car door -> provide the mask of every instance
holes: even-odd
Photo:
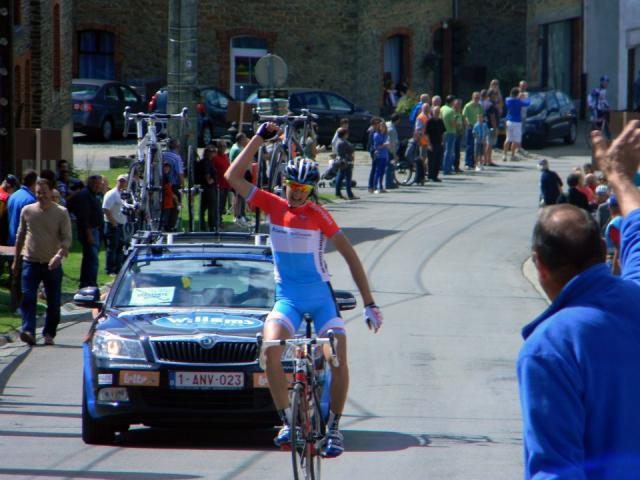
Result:
[[[359,141],[360,135],[362,129],[355,115],[353,115],[354,107],[352,103],[337,94],[325,92],[325,97],[331,112],[331,117],[333,121],[332,127],[330,132],[329,141],[333,138],[334,133],[339,126],[340,120],[343,118],[349,118],[349,129],[350,139],[353,141]]]
[[[104,91],[104,112],[100,119],[101,124],[105,118],[110,117],[115,131],[122,131],[123,121],[123,97],[116,83],[105,84]]]
[[[295,98],[290,106],[295,109],[293,113],[300,114],[300,109],[306,109],[319,116],[315,121],[318,125],[319,139],[321,143],[325,143],[328,136],[329,138],[329,143],[336,128],[336,121],[332,112],[326,102],[324,95],[319,91],[309,91],[295,94]]]
[[[563,136],[562,131],[562,118],[561,116],[558,102],[553,91],[545,93],[545,98],[547,114],[545,122],[547,126],[547,139],[551,139],[561,137]]]
[[[125,85],[118,85],[122,98],[121,110],[116,121],[116,126],[122,131],[124,119],[123,115],[125,107],[130,107],[132,113],[144,112],[144,104],[140,96],[131,88]],[[131,125],[132,129],[133,125]]]
[[[574,116],[573,105],[571,101],[568,96],[563,93],[557,90],[555,93],[556,98],[558,101],[562,127],[562,137],[566,136],[570,134],[571,126],[574,122]]]
[[[212,88],[206,88],[202,90],[201,95],[202,101],[204,105],[208,120],[212,128],[212,133],[214,138],[219,138],[227,134],[228,124],[226,119],[226,115],[228,106],[228,98],[216,89]]]

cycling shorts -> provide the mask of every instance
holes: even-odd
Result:
[[[280,284],[276,284],[276,302],[268,318],[267,322],[275,322],[285,327],[293,337],[303,323],[303,315],[307,313],[311,315],[317,336],[324,336],[329,329],[337,333],[345,334],[344,321],[341,317],[335,301],[331,287],[328,282],[322,283],[287,286]]]

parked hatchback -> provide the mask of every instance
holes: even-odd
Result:
[[[542,145],[550,140],[563,139],[566,144],[575,144],[577,129],[577,111],[569,96],[563,92],[556,90],[529,90],[529,96],[531,103],[527,110],[527,116],[524,124],[523,143],[530,145]]]
[[[227,111],[230,102],[234,100],[231,96],[216,87],[208,86],[197,86],[195,90],[197,117],[197,137],[199,146],[207,146],[213,139],[226,137],[230,135],[229,129],[232,123],[227,120]],[[148,112],[167,113],[168,93],[167,87],[163,87],[156,92],[149,101],[148,108]],[[247,118],[244,124],[243,130],[248,134],[252,133],[250,126],[251,118]]]
[[[349,140],[353,143],[359,143],[366,147],[367,139],[367,130],[373,115],[344,97],[331,91],[314,89],[291,88],[289,92],[289,110],[295,114],[299,114],[302,109],[307,109],[318,116],[317,122],[318,126],[318,143],[325,145],[329,145],[342,118],[349,118]],[[247,102],[259,102],[255,94],[247,98]]]
[[[72,103],[74,127],[74,131],[83,133],[105,142],[110,141],[113,137],[122,135],[124,124],[123,112],[128,105],[134,113],[144,111],[145,107],[143,99],[133,88],[126,84],[115,80],[89,79],[72,79]]]

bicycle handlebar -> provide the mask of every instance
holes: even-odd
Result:
[[[306,121],[310,118],[317,119],[318,115],[303,109],[302,112],[304,113],[301,115],[282,115],[278,116],[274,115],[259,115],[259,120],[265,122],[270,122],[275,123],[279,125],[290,122],[293,122],[297,120],[302,120]]]
[[[126,120],[132,120],[140,121],[144,119],[165,119],[178,118],[183,119],[187,118],[188,114],[188,108],[184,107],[181,112],[177,114],[157,113],[152,113],[146,114],[142,112],[132,113],[129,106],[125,107],[124,115]]]
[[[256,338],[258,345],[258,355],[260,367],[264,370],[265,368],[265,361],[264,350],[274,346],[284,346],[288,345],[298,347],[313,345],[321,346],[322,345],[330,345],[331,351],[330,362],[335,367],[339,367],[339,360],[336,351],[338,340],[332,330],[327,331],[327,337],[316,337],[312,338],[302,337],[288,339],[272,340],[263,340],[261,334],[258,334]]]

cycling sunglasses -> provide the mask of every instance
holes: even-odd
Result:
[[[293,190],[298,190],[303,192],[304,193],[309,193],[313,190],[314,186],[312,185],[304,184],[300,183],[290,180],[286,180],[286,185]]]

